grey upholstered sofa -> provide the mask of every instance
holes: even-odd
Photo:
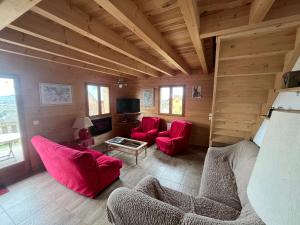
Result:
[[[150,176],[143,179],[134,189],[120,188],[116,189],[109,197],[107,205],[107,212],[109,221],[114,224],[119,225],[202,225],[264,225],[262,221],[256,214],[249,203],[246,192],[247,185],[258,153],[258,148],[254,143],[247,141],[243,141],[234,145],[220,148],[209,148],[205,161],[200,187],[199,196],[195,197],[161,186],[157,179]]]

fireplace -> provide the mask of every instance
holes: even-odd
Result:
[[[112,117],[107,117],[103,118],[100,118],[92,119],[93,126],[90,129],[92,136],[97,136],[108,132],[112,130]]]

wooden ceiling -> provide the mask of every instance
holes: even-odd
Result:
[[[27,0],[1,0],[0,5],[0,50],[2,51],[49,61],[116,76],[145,78],[152,77],[174,76],[179,73],[189,75],[195,70],[200,70],[206,73],[214,71],[214,60],[216,52],[215,43],[215,38],[224,35],[242,32],[259,28],[274,29],[287,23],[300,22],[300,0],[294,0],[145,0]]]

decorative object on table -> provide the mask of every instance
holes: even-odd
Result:
[[[299,190],[300,180],[300,165],[299,161],[300,155],[300,113],[283,112],[273,111],[266,133],[262,142],[254,169],[249,183],[247,192],[251,205],[263,221],[269,225],[298,225],[300,220],[300,194]]]
[[[40,101],[41,105],[63,105],[72,104],[72,87],[71,85],[57,84],[44,83],[40,83],[39,86],[40,97]]]
[[[142,97],[141,95],[142,103],[143,107],[153,107],[154,105],[154,89],[152,88],[148,89],[143,89],[142,92]]]
[[[283,79],[285,87],[286,88],[300,87],[300,70],[298,71],[292,71],[288,72],[283,75]]]
[[[121,89],[121,88],[126,87],[127,87],[128,84],[127,84],[123,78],[118,78],[117,83],[116,81],[116,86]]]
[[[202,98],[202,87],[200,86],[193,86],[192,89],[192,97],[193,99],[198,98]]]
[[[89,117],[78,117],[73,124],[72,128],[77,129],[74,134],[75,138],[76,139],[85,140],[91,137],[89,130],[88,129],[88,128],[93,126],[93,124],[90,119]]]

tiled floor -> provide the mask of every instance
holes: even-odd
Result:
[[[148,175],[152,175],[158,178],[162,184],[169,187],[195,196],[198,192],[202,171],[205,154],[205,150],[197,148],[191,149],[186,153],[176,157],[170,157],[156,150],[154,146],[148,149],[148,155],[146,159],[142,153],[139,158],[139,165],[136,166],[134,157],[123,153],[110,152],[124,161],[124,166],[121,171],[120,179],[115,182],[101,193],[96,199],[89,199],[69,190],[54,180],[45,172],[43,172],[8,187],[11,192],[0,196],[0,225],[20,224],[25,225],[33,224],[42,225],[69,225],[81,224],[84,225],[100,225],[109,224],[106,218],[106,213],[105,209],[108,196],[115,189],[122,186],[131,187],[135,186],[142,178]]]

